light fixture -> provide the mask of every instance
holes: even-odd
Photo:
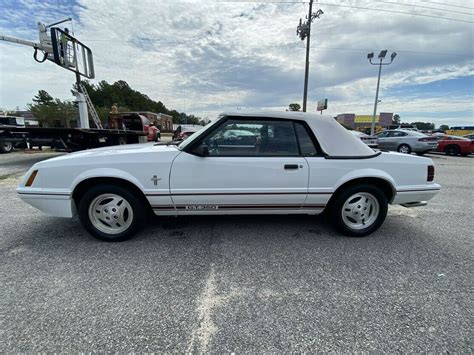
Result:
[[[382,50],[378,56],[379,59],[381,59],[385,58],[386,54],[387,54],[388,50]]]

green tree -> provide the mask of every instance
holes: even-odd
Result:
[[[69,101],[62,101],[59,99],[55,99],[53,102],[47,105],[29,104],[28,108],[38,120],[42,127],[73,127],[78,119],[78,111],[73,102]]]
[[[440,130],[445,131],[450,129],[448,125],[441,125],[439,128]]]
[[[97,84],[94,84],[86,80],[82,82],[88,93],[98,112],[109,112],[113,104],[117,103],[119,107],[119,111],[123,112],[125,107],[129,111],[148,111],[167,114],[173,116],[173,123],[181,123],[182,120],[178,111],[169,109],[160,101],[155,101],[153,100],[145,94],[131,88],[126,81],[120,80],[112,84],[111,84],[106,81],[101,81]],[[103,118],[103,114],[98,113],[102,120]],[[193,121],[196,119],[192,118],[190,119]]]
[[[292,111],[298,111],[302,108],[301,107],[298,103],[290,103],[289,106],[289,110]]]
[[[39,90],[37,95],[34,96],[33,101],[34,102],[38,105],[50,105],[54,104],[54,100],[53,98],[47,91],[43,90]]]
[[[392,124],[399,124],[401,123],[401,119],[400,115],[396,114],[395,114],[392,119]]]

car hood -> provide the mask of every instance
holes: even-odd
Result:
[[[174,145],[155,145],[155,143],[146,143],[142,144],[134,144],[111,146],[87,150],[71,153],[56,157],[37,163],[36,166],[40,167],[55,166],[64,164],[69,165],[75,161],[84,160],[101,160],[105,159],[116,163],[122,161],[129,161],[135,157],[145,155],[150,153],[154,154],[167,153],[173,156],[179,154],[180,150]]]

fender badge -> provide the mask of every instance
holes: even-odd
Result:
[[[160,178],[156,175],[152,175],[154,176],[149,180],[153,181],[155,186],[157,186],[158,181],[159,181],[162,179]]]

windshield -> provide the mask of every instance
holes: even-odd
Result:
[[[200,137],[214,125],[221,120],[224,116],[220,116],[215,120],[210,122],[201,129],[187,138],[187,139],[176,145],[181,149],[185,148],[188,145],[196,140]]]

